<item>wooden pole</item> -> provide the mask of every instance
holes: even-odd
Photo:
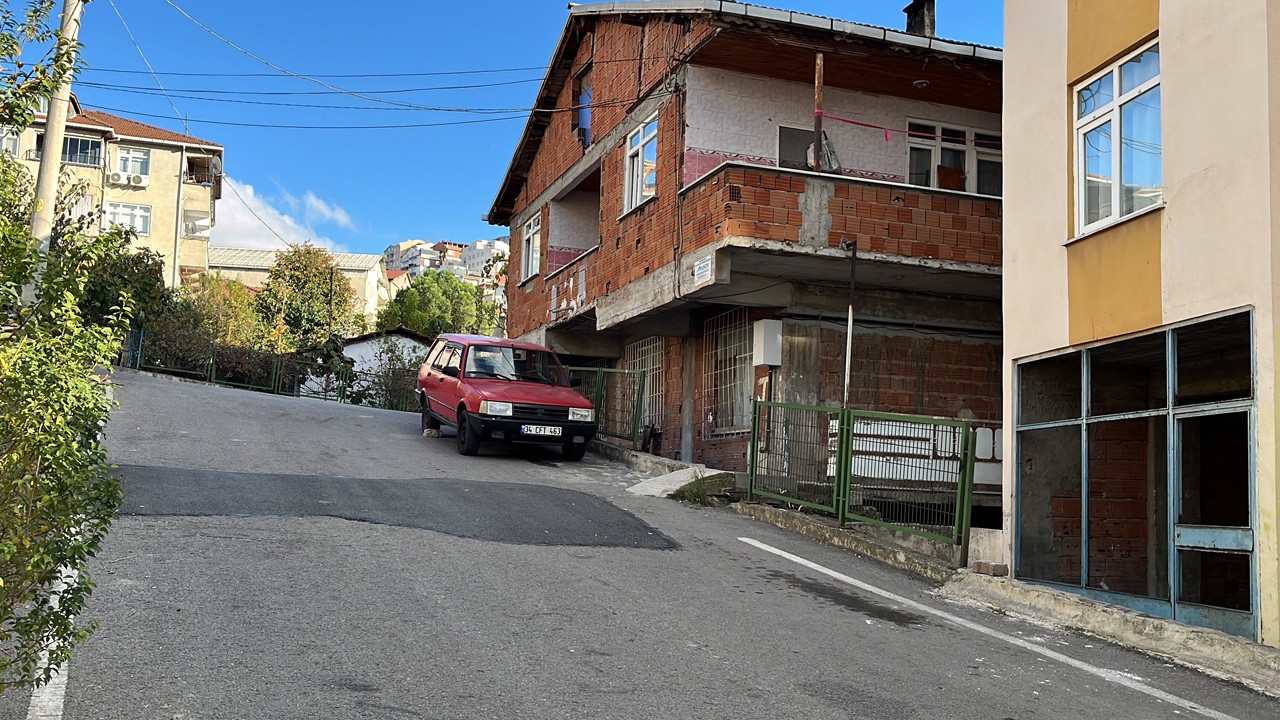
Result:
[[[820,172],[824,170],[823,155],[824,146],[823,125],[823,98],[824,54],[820,52],[816,54],[814,102],[814,137],[812,169]]]

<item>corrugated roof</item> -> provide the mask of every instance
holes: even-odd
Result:
[[[221,148],[217,143],[174,132],[126,118],[99,111],[90,110],[81,113],[70,119],[71,123],[90,124],[109,128],[118,135],[148,140]]]
[[[208,250],[208,264],[210,268],[235,268],[268,270],[273,266],[278,251],[254,248],[221,247],[211,246]],[[379,266],[384,257],[379,254],[331,253],[339,270],[369,270]]]

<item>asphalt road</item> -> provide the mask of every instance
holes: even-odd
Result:
[[[1280,702],[1071,632],[1038,627],[938,600],[926,583],[835,548],[823,546],[731,513],[624,493],[640,477],[599,460],[565,464],[549,449],[461,458],[450,439],[423,439],[414,415],[261,395],[131,374],[118,376],[120,403],[106,435],[125,482],[126,505],[92,570],[97,586],[87,618],[102,624],[68,666],[63,717],[188,719],[279,718],[673,718],[877,718],[1280,718]],[[0,695],[0,720],[27,718],[27,694]],[[770,552],[770,547],[796,555],[808,564]]]

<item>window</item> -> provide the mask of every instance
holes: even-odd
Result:
[[[624,212],[632,210],[656,195],[656,178],[658,122],[656,114],[628,136],[627,143],[627,154],[626,195],[624,199]]]
[[[49,107],[49,98],[44,96],[37,97],[36,106],[36,115],[47,115]]]
[[[644,399],[641,409],[640,426],[651,425],[661,428],[664,418],[664,409],[665,387],[663,359],[665,339],[659,336],[652,336],[625,346],[623,358],[623,369],[644,373]]]
[[[118,151],[118,171],[131,175],[149,175],[149,165],[150,149],[122,147]]]
[[[16,157],[19,152],[19,147],[20,133],[16,130],[12,128],[4,128],[0,130],[0,151],[4,152]]]
[[[703,341],[703,416],[712,432],[744,432],[750,429],[751,420],[753,375],[751,337],[745,308],[737,308],[707,320],[704,324]]]
[[[105,219],[108,226],[119,225],[133,229],[140,235],[149,235],[151,216],[151,210],[150,206],[120,203],[107,203]]]
[[[575,79],[573,95],[576,111],[573,116],[573,126],[577,133],[579,139],[584,146],[589,146],[591,142],[591,118],[592,110],[591,106],[593,93],[591,67],[588,63]]]
[[[812,128],[807,129],[779,126],[778,131],[778,151],[777,158],[779,167],[798,169],[809,169],[808,152],[809,148],[813,143],[815,134]]]
[[[538,274],[540,270],[541,226],[541,208],[524,223],[522,234],[522,280],[526,280]]]
[[[1076,187],[1077,231],[1082,232],[1105,225],[1162,201],[1161,107],[1158,44],[1153,44],[1135,53],[1082,84],[1075,90]]]
[[[76,165],[93,166],[97,167],[102,165],[102,140],[68,136],[64,138],[62,162]],[[39,132],[36,136],[36,156],[37,158],[43,153],[44,134]]]
[[[998,196],[1002,194],[1002,139],[999,134],[947,124],[938,124],[922,121],[909,121],[908,126],[908,183],[915,185]]]

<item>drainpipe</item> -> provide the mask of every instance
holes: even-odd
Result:
[[[175,235],[173,261],[172,287],[177,288],[180,284],[180,246],[183,235],[183,191],[185,183],[186,149],[183,145],[180,154],[180,162],[178,176],[178,184],[175,226]]]

